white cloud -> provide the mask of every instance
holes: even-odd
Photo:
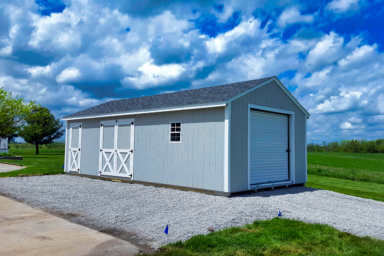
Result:
[[[311,23],[315,20],[314,19],[313,15],[302,15],[296,7],[290,7],[292,8],[285,9],[278,19],[277,24],[279,27],[284,28],[290,25],[296,24],[297,23]]]
[[[347,11],[352,7],[359,8],[358,2],[360,1],[358,0],[333,0],[333,1],[329,3],[326,7],[326,9],[330,10],[336,13],[343,13]]]
[[[339,61],[338,62],[339,66],[347,66],[347,65],[367,58],[368,57],[376,50],[377,46],[377,45],[370,46],[368,45],[363,45],[362,47],[358,48],[356,48],[353,52],[343,59],[342,59]]]
[[[355,128],[351,123],[347,122],[343,122],[342,124],[341,122],[340,128],[344,130],[349,129],[354,129]]]
[[[212,54],[221,53],[225,52],[228,44],[233,41],[238,40],[239,38],[247,36],[252,37],[259,31],[260,21],[250,17],[250,19],[243,21],[237,26],[233,29],[223,34],[219,34],[216,38],[213,38],[205,42],[208,52]]]
[[[352,117],[348,119],[348,122],[353,123],[361,123],[362,122],[362,118]]]
[[[27,67],[27,71],[34,77],[41,76],[46,76],[50,74],[51,74],[52,68],[49,64],[48,66],[41,67],[39,66],[28,68]]]
[[[139,75],[135,77],[126,77],[120,82],[129,86],[131,84],[136,88],[140,89],[144,89],[144,88],[157,86],[173,79],[177,79],[180,75],[182,73],[186,70],[183,66],[175,64],[166,65],[158,66],[152,64],[152,61],[147,62],[138,69]]]
[[[344,39],[335,33],[330,31],[330,34],[323,37],[321,41],[317,43],[315,47],[311,49],[306,60],[306,67],[310,70],[315,69],[322,65],[326,64],[330,64],[341,57],[343,53],[343,48]]]
[[[64,70],[56,77],[56,82],[61,83],[66,83],[74,81],[80,77],[81,75],[81,73],[79,69],[71,67]]]

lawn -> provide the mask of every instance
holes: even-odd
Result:
[[[164,246],[160,251],[154,254],[163,256],[170,255],[259,255],[383,255],[384,249],[384,241],[374,239],[367,237],[359,237],[343,232],[337,230],[327,225],[313,224],[309,224],[299,221],[277,218],[271,220],[259,221],[240,227],[231,228],[205,235],[201,235],[195,236],[184,242],[178,242]]]
[[[329,190],[345,194],[382,201],[384,201],[384,154],[352,153],[334,153],[324,152],[320,153],[314,152],[308,152],[308,181],[305,186]]]
[[[12,160],[0,159],[0,162],[5,163],[9,163],[21,165],[26,167],[26,168],[16,171],[9,172],[5,173],[0,173],[0,177],[16,177],[22,175],[46,175],[63,174],[64,156],[64,149],[41,149],[39,155],[36,155],[34,149],[10,149],[9,152],[14,154],[17,156],[23,156],[23,160]]]

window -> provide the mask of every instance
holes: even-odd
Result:
[[[181,122],[173,122],[171,123],[170,124],[170,142],[181,142]]]

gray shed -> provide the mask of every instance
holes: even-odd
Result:
[[[269,187],[274,187],[305,183],[307,179],[306,124],[309,114],[276,77],[271,77],[256,80],[144,97],[110,101],[88,109],[63,117],[67,124],[66,133],[65,172],[95,177],[158,185],[163,185],[227,195],[231,193]]]

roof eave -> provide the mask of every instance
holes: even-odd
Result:
[[[170,107],[164,108],[153,109],[139,110],[130,111],[118,112],[106,114],[91,115],[85,116],[78,116],[74,117],[66,116],[62,118],[64,121],[79,120],[87,119],[102,118],[108,117],[125,116],[131,115],[146,114],[154,113],[167,112],[198,109],[208,108],[219,107],[225,107],[227,103],[223,101],[219,101],[221,102],[217,102],[200,104],[187,105]]]

